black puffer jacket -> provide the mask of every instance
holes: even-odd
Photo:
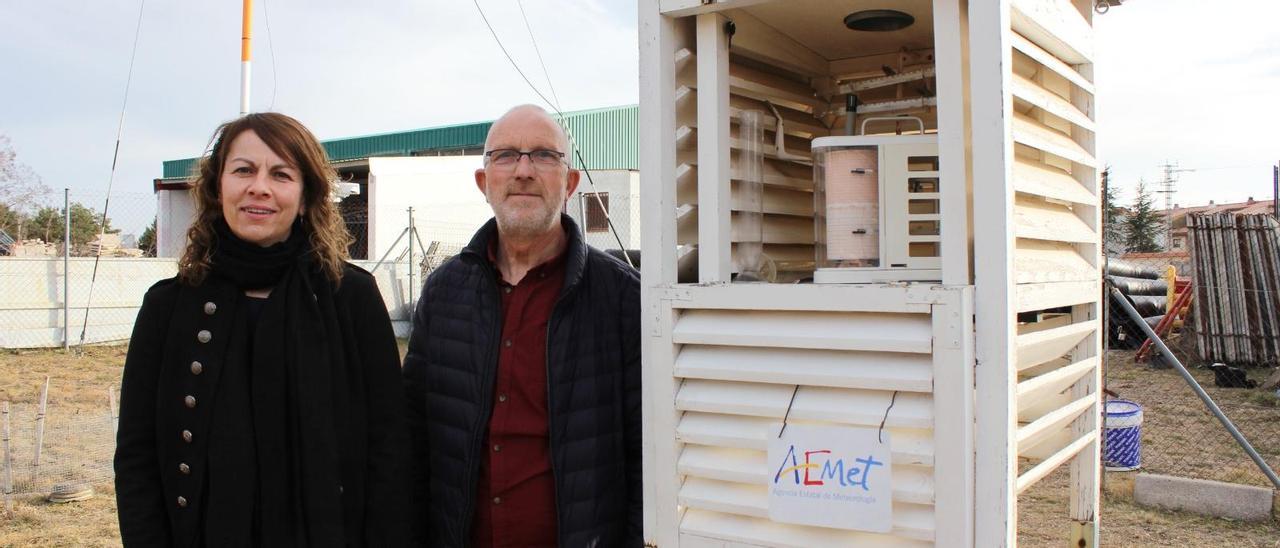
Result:
[[[548,324],[547,349],[549,434],[556,493],[559,543],[562,547],[642,545],[640,300],[639,275],[633,268],[585,244],[576,224],[566,215],[561,220],[568,237],[564,284]],[[490,220],[459,255],[446,262],[428,278],[418,305],[404,370],[414,457],[412,521],[417,542],[433,546],[464,546],[470,543],[480,451],[491,413],[502,321],[501,301],[495,273],[486,253],[496,233],[496,221]]]

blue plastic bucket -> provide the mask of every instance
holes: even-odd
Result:
[[[1105,402],[1104,411],[1104,448],[1103,453],[1105,469],[1112,471],[1129,471],[1139,469],[1141,464],[1141,446],[1140,441],[1143,416],[1142,407],[1135,402],[1121,399],[1112,399]]]

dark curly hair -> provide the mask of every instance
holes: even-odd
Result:
[[[352,241],[337,207],[329,198],[337,177],[322,146],[310,131],[294,118],[282,114],[268,112],[249,114],[223,124],[215,131],[205,156],[200,160],[193,176],[191,194],[194,200],[196,217],[188,232],[188,244],[178,264],[178,279],[188,285],[200,285],[210,270],[210,262],[216,237],[214,225],[222,216],[220,197],[220,179],[232,141],[244,131],[253,131],[276,154],[299,170],[303,178],[302,203],[304,207],[301,222],[308,234],[313,254],[320,269],[332,283],[340,283],[345,261],[349,258],[348,247]]]

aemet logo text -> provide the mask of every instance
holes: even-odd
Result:
[[[780,483],[792,482],[796,485],[815,486],[835,486],[837,482],[842,487],[860,487],[868,492],[874,469],[885,464],[870,455],[853,459],[851,464],[847,464],[844,458],[832,458],[830,450],[826,449],[803,451],[803,463],[799,457],[800,453],[792,443],[777,469],[773,483],[776,485]]]

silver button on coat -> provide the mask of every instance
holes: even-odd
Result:
[[[203,308],[205,315],[212,315],[216,312],[217,308],[216,304],[212,302],[206,302]]]
[[[185,463],[180,463],[178,467],[180,472],[181,473],[185,475],[190,474],[190,466]]]
[[[177,503],[180,508],[184,508],[188,506],[188,502],[186,498],[182,496],[178,496],[177,499]]]
[[[197,338],[200,343],[208,343],[212,337],[211,333],[207,330],[200,330],[197,334]]]
[[[183,430],[181,435],[183,440],[188,443],[191,443],[193,439],[193,433],[188,430]]]
[[[195,397],[191,395],[187,395],[184,399],[184,403],[187,408],[195,408],[197,402]]]
[[[203,365],[198,361],[193,361],[190,366],[190,370],[193,375],[200,375],[203,371]]]

